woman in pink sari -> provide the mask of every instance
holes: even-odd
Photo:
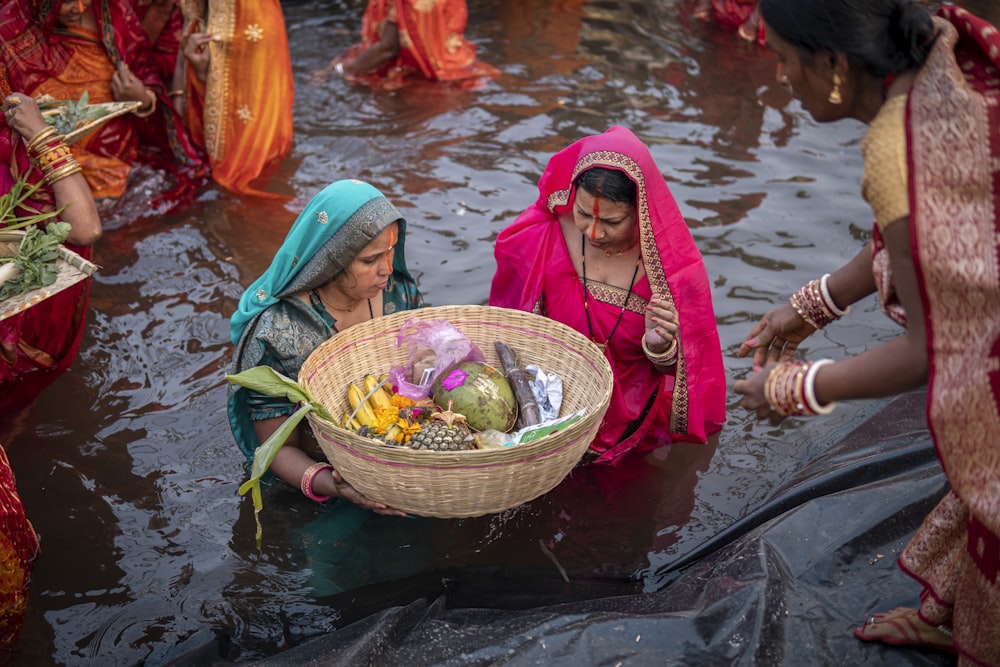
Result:
[[[675,440],[705,442],[707,436],[719,430],[725,418],[726,385],[707,272],[687,226],[647,147],[627,128],[616,126],[603,133],[579,140],[553,156],[539,182],[539,199],[498,236],[495,251],[497,270],[491,287],[490,304],[543,314],[581,332],[603,348],[616,377],[610,407],[589,453],[598,463],[613,464],[628,452],[644,452]]]

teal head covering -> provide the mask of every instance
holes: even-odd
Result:
[[[313,198],[295,221],[266,271],[246,289],[230,322],[232,343],[237,344],[245,328],[253,318],[284,297],[324,285],[343,271],[365,247],[392,223],[399,220],[400,227],[393,264],[395,269],[406,273],[404,248],[405,220],[393,204],[376,187],[358,180],[341,180],[328,185]]]

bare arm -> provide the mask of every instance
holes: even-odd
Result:
[[[820,367],[815,378],[815,395],[820,404],[843,400],[888,396],[919,387],[926,382],[928,363],[922,303],[910,250],[910,238],[908,222],[904,217],[885,227],[884,236],[892,265],[894,286],[907,316],[908,329],[901,336],[854,357]],[[743,407],[755,411],[759,419],[769,418],[773,424],[784,418],[770,408],[765,396],[765,380],[774,365],[770,364],[750,377],[733,383],[734,391],[744,396],[740,403]]]
[[[82,173],[78,172],[60,179],[50,186],[54,194],[56,207],[65,207],[59,218],[72,226],[66,241],[71,244],[81,246],[91,245],[99,239],[102,233],[101,221],[89,186]],[[47,126],[34,99],[21,93],[13,93],[4,100],[3,109],[9,127],[19,133],[27,142]]]
[[[770,361],[783,361],[789,359],[802,341],[817,330],[806,322],[790,304],[786,303],[767,312],[754,327],[737,352],[737,356],[744,357],[753,352],[755,366],[759,367]],[[830,276],[828,285],[831,295],[838,306],[843,309],[875,292],[876,288],[872,271],[872,252],[870,243],[864,246],[854,258]]]
[[[358,74],[367,73],[375,70],[398,56],[400,47],[399,34],[397,23],[387,22],[378,41],[352,61],[343,62],[344,72],[350,74]]]
[[[907,326],[905,333],[897,338],[854,357],[822,367],[817,373],[815,386],[817,399],[822,403],[840,400],[888,396],[917,388],[926,383],[928,367],[923,307],[910,248],[910,232],[907,218],[902,218],[889,224],[883,231],[893,273],[893,283],[901,304],[906,312]]]
[[[278,452],[269,468],[275,475],[295,488],[299,488],[302,477],[306,470],[316,462],[300,448],[300,439],[304,435],[301,425],[290,436]],[[404,512],[392,509],[383,504],[372,501],[355,489],[334,469],[318,475],[314,479],[312,488],[315,495],[339,497],[382,515],[405,516]],[[263,442],[281,426],[285,419],[284,417],[254,421],[254,426],[259,442]]]

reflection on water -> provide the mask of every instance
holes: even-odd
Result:
[[[499,231],[537,196],[536,180],[549,156],[571,141],[620,122],[647,141],[692,228],[708,266],[729,375],[739,378],[749,367],[733,353],[754,319],[796,287],[853,255],[867,237],[871,216],[858,195],[860,124],[817,127],[775,82],[772,55],[681,14],[679,1],[471,0],[469,37],[502,75],[479,90],[430,85],[383,93],[351,87],[338,80],[313,88],[308,74],[354,40],[364,3],[360,0],[284,2],[296,71],[295,148],[269,187],[291,202],[240,200],[210,189],[189,209],[168,218],[149,217],[139,197],[117,212],[98,247],[89,325],[77,364],[30,405],[0,422],[0,439],[8,449],[27,511],[43,539],[19,659],[23,664],[159,664],[218,637],[225,657],[245,659],[268,655],[379,609],[451,590],[453,604],[522,607],[577,597],[656,589],[662,569],[767,498],[774,488],[878,406],[844,406],[829,418],[772,429],[735,410],[718,440],[705,447],[681,445],[611,471],[582,469],[544,498],[498,515],[457,521],[376,517],[347,507],[315,508],[288,487],[267,490],[264,549],[254,550],[252,509],[235,494],[247,472],[226,423],[223,375],[229,359],[228,319],[244,286],[263,270],[302,204],[329,181],[351,176],[371,181],[396,202],[409,220],[408,261],[430,305],[486,302],[493,269],[492,244]],[[871,304],[810,342],[809,353],[843,357],[896,334]]]

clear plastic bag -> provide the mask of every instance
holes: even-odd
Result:
[[[403,324],[397,338],[397,346],[408,348],[409,362],[408,366],[393,366],[387,374],[395,392],[416,400],[431,396],[432,382],[441,372],[454,365],[466,361],[485,361],[483,353],[468,337],[445,319],[422,320],[412,319]]]

